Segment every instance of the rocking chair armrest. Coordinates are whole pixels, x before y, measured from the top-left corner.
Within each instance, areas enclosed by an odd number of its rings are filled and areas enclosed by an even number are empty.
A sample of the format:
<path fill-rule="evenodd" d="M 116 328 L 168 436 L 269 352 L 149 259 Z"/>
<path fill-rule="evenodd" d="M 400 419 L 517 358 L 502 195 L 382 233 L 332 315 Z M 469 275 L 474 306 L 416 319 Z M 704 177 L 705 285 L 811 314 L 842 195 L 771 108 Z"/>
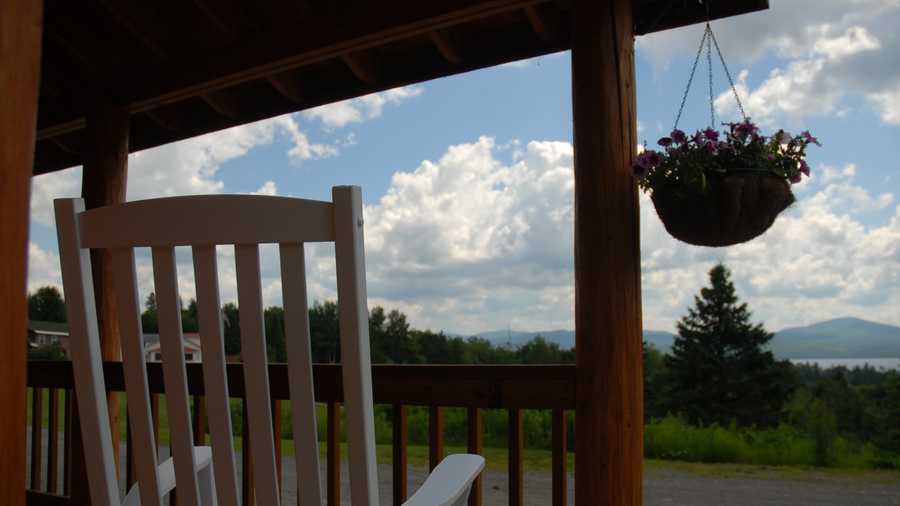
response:
<path fill-rule="evenodd" d="M 158 471 L 160 491 L 160 497 L 163 497 L 174 489 L 176 485 L 176 481 L 173 458 L 170 457 L 158 466 Z M 199 473 L 211 465 L 211 447 L 205 446 L 194 447 L 194 458 L 195 468 L 198 473 L 198 479 L 200 479 Z M 128 492 L 122 504 L 124 506 L 141 506 L 141 501 L 139 489 L 139 484 L 135 483 Z M 201 489 L 203 488 L 203 484 L 201 484 Z"/>
<path fill-rule="evenodd" d="M 448 456 L 434 469 L 420 488 L 405 502 L 402 506 L 459 506 L 465 504 L 473 481 L 477 478 L 484 468 L 485 462 L 484 458 L 478 455 L 464 454 L 456 454 Z"/>

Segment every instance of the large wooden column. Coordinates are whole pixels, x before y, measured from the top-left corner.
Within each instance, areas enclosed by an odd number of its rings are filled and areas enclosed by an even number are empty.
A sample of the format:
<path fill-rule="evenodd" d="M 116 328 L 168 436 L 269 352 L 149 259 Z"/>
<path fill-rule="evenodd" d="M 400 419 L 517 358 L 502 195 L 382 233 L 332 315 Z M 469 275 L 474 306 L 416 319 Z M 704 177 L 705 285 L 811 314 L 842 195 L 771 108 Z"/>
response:
<path fill-rule="evenodd" d="M 129 115 L 126 110 L 99 103 L 87 117 L 87 123 L 83 141 L 84 157 L 82 196 L 88 209 L 124 202 L 126 196 L 129 135 Z M 111 250 L 92 250 L 91 255 L 95 295 L 101 341 L 102 356 L 104 361 L 121 361 L 120 335 L 116 313 L 116 299 L 113 286 Z M 120 440 L 119 421 L 120 404 L 118 393 L 110 393 L 108 403 L 115 458 L 118 464 Z"/>
<path fill-rule="evenodd" d="M 37 106 L 39 90 L 43 2 L 39 0 L 4 0 L 0 9 L 0 96 L 3 102 L 0 114 L 0 406 L 4 407 L 0 420 L 0 504 L 18 506 L 25 504 L 26 428 L 26 351 L 27 317 L 26 288 L 30 192 L 36 129 Z"/>
<path fill-rule="evenodd" d="M 639 505 L 642 501 L 642 449 L 643 414 L 641 337 L 642 329 L 638 196 L 630 168 L 636 149 L 636 133 L 632 7 L 632 0 L 574 0 L 572 69 L 575 166 L 575 276 L 577 393 L 575 485 L 575 504 L 579 506 L 610 506 Z"/>

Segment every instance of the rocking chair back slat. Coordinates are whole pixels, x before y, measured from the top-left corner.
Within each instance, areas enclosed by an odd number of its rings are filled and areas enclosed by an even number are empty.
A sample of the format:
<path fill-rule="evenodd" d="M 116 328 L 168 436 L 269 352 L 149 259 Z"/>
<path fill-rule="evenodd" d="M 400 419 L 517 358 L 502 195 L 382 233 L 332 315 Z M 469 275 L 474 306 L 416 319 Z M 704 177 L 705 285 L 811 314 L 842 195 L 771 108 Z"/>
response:
<path fill-rule="evenodd" d="M 256 244 L 237 244 L 235 248 L 235 254 L 241 341 L 241 353 L 245 369 L 245 387 L 248 412 L 244 423 L 248 423 L 251 444 L 253 472 L 255 480 L 257 501 L 261 504 L 277 506 L 280 502 L 280 498 L 274 450 L 270 396 L 260 279 L 259 249 Z"/>
<path fill-rule="evenodd" d="M 83 441 L 85 462 L 92 504 L 96 506 L 113 506 L 119 504 L 119 495 L 113 456 L 112 443 L 101 356 L 98 326 L 89 249 L 81 248 L 78 215 L 84 211 L 84 202 L 79 199 L 63 199 L 54 202 L 62 276 L 65 292 L 71 354 Z"/>
<path fill-rule="evenodd" d="M 364 256 L 362 199 L 359 187 L 334 187 L 333 192 L 333 201 L 335 205 L 335 247 L 337 286 L 339 295 L 339 317 L 342 372 L 346 417 L 349 462 L 351 501 L 356 506 L 378 506 L 378 486 L 375 453 L 374 412 L 372 396 L 369 331 Z"/>
<path fill-rule="evenodd" d="M 218 281 L 216 250 L 215 245 L 203 245 L 192 247 L 198 311 L 198 320 L 202 352 L 202 362 L 209 426 L 212 443 L 212 455 L 217 497 L 221 506 L 238 506 L 238 491 L 232 434 L 232 428 L 226 370 L 222 320 Z"/>
<path fill-rule="evenodd" d="M 128 400 L 127 404 L 131 446 L 134 452 L 134 464 L 140 487 L 141 504 L 156 505 L 161 503 L 156 443 L 153 431 L 153 424 L 144 355 L 138 291 L 136 279 L 134 250 L 130 248 L 119 248 L 112 251 L 113 263 L 113 276 L 119 314 L 119 323 L 123 360 L 131 366 L 124 368 L 124 373 Z"/>
<path fill-rule="evenodd" d="M 295 436 L 295 459 L 298 496 L 301 500 L 300 504 L 321 505 L 322 501 L 319 474 L 319 457 L 315 411 L 314 390 L 305 269 L 304 245 L 300 243 L 280 244 L 280 255 L 282 279 L 285 326 L 286 343 L 288 363 L 289 385 L 293 411 L 293 432 Z"/>
<path fill-rule="evenodd" d="M 170 439 L 178 491 L 178 501 L 181 506 L 199 506 L 199 491 L 194 461 L 193 435 L 184 356 L 181 318 L 174 246 L 159 246 L 152 249 L 154 284 L 157 303 L 158 320 L 163 372 L 170 430 Z"/>

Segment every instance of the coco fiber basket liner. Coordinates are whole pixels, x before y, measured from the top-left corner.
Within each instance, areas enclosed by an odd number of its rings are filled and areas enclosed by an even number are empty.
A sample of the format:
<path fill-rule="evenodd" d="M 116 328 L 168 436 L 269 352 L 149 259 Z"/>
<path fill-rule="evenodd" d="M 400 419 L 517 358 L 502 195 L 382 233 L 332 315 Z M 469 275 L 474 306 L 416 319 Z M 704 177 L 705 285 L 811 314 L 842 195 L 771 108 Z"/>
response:
<path fill-rule="evenodd" d="M 746 242 L 762 234 L 771 226 L 778 215 L 796 200 L 787 181 L 774 175 L 749 169 L 745 172 L 733 171 L 723 176 L 710 180 L 706 193 L 702 194 L 693 193 L 687 194 L 676 187 L 658 188 L 650 195 L 658 215 L 669 233 L 679 240 L 698 246 L 720 247 Z"/>

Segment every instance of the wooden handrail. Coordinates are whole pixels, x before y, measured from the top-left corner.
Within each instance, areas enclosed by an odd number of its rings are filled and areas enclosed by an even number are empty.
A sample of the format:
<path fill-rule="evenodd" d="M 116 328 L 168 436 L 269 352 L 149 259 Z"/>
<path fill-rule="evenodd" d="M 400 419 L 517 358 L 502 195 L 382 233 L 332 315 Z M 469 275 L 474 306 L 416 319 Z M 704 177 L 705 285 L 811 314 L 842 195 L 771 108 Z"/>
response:
<path fill-rule="evenodd" d="M 575 408 L 575 368 L 571 365 L 373 365 L 373 394 L 375 403 L 391 405 L 394 413 L 393 456 L 394 504 L 400 504 L 406 497 L 407 470 L 406 451 L 407 439 L 406 406 L 429 406 L 429 465 L 435 466 L 443 454 L 443 407 L 467 407 L 467 445 L 470 452 L 480 453 L 483 448 L 482 409 L 503 409 L 509 412 L 509 497 L 512 504 L 521 504 L 523 483 L 522 449 L 523 445 L 522 409 L 547 409 L 553 412 L 552 504 L 566 504 L 566 411 Z M 315 364 L 314 375 L 316 400 L 326 404 L 327 499 L 330 506 L 340 504 L 340 428 L 342 393 L 340 364 Z M 67 361 L 33 361 L 28 363 L 28 386 L 34 389 L 33 398 L 40 400 L 44 397 L 43 390 L 48 389 L 56 396 L 60 390 L 65 392 L 64 452 L 68 452 L 71 438 L 71 391 L 73 384 L 71 363 Z M 44 487 L 39 465 L 44 447 L 50 462 L 57 462 L 57 444 L 45 446 L 39 436 L 32 446 L 31 462 L 38 475 L 31 480 L 28 504 L 72 504 L 67 497 L 45 494 L 55 492 L 55 486 L 48 482 Z M 198 445 L 205 437 L 204 389 L 201 364 L 187 364 L 189 391 L 194 403 L 194 437 Z M 280 401 L 289 399 L 286 364 L 270 364 L 269 369 L 271 394 L 273 401 L 273 421 L 278 428 L 281 422 Z M 161 365 L 156 362 L 147 365 L 149 387 L 151 392 L 155 433 L 159 435 L 159 395 L 164 393 Z M 123 368 L 120 362 L 106 362 L 104 368 L 107 391 L 124 392 Z M 244 398 L 242 363 L 232 363 L 227 368 L 230 397 Z M 253 477 L 248 464 L 249 435 L 243 430 L 243 494 L 245 501 L 252 500 Z M 469 505 L 482 504 L 483 485 L 480 477 L 473 486 Z M 70 466 L 77 460 L 65 454 L 63 495 L 69 493 Z M 59 403 L 50 403 L 50 418 L 59 419 Z M 58 426 L 51 425 L 47 438 L 58 438 Z M 33 409 L 40 417 L 42 402 L 35 401 Z M 131 463 L 131 445 L 127 443 L 127 465 Z M 131 483 L 133 476 L 126 466 L 126 480 Z M 48 469 L 46 476 L 55 478 L 56 472 Z M 34 434 L 40 434 L 40 429 L 32 429 Z"/>
<path fill-rule="evenodd" d="M 575 369 L 573 365 L 372 365 L 375 404 L 393 404 L 452 407 L 475 407 L 489 409 L 575 409 Z M 73 387 L 71 361 L 31 361 L 28 365 L 28 387 L 69 389 Z M 340 364 L 315 364 L 314 371 L 316 400 L 323 403 L 343 401 Z M 286 364 L 270 364 L 269 369 L 271 396 L 277 400 L 289 400 L 287 369 Z M 104 369 L 107 391 L 125 392 L 122 364 L 118 362 L 104 362 Z M 244 398 L 243 368 L 241 363 L 230 363 L 227 368 L 229 395 L 235 398 Z M 190 395 L 205 395 L 201 364 L 186 364 Z M 147 363 L 149 387 L 152 394 L 164 393 L 161 363 Z"/>

